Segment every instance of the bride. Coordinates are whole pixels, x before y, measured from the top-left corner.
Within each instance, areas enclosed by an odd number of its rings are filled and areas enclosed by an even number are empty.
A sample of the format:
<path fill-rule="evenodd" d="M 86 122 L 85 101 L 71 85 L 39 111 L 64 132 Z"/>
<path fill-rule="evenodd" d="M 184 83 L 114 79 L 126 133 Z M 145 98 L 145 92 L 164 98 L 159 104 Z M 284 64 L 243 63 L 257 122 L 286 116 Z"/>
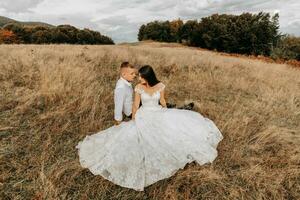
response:
<path fill-rule="evenodd" d="M 132 120 L 124 122 L 94 134 L 86 136 L 76 147 L 78 150 L 80 163 L 82 167 L 87 168 L 95 175 L 100 175 L 104 178 L 120 186 L 133 189 L 139 191 L 143 191 L 145 187 L 150 185 L 160 180 L 170 177 L 176 173 L 179 169 L 183 169 L 186 164 L 195 161 L 199 164 L 212 163 L 217 156 L 217 145 L 223 138 L 222 134 L 213 121 L 204 117 L 198 112 L 173 108 L 167 108 L 164 96 L 165 90 L 165 85 L 157 79 L 155 74 L 151 66 L 147 65 L 142 67 L 138 70 L 140 83 L 134 88 L 135 94 L 132 112 Z M 140 101 L 142 105 L 139 109 Z"/>

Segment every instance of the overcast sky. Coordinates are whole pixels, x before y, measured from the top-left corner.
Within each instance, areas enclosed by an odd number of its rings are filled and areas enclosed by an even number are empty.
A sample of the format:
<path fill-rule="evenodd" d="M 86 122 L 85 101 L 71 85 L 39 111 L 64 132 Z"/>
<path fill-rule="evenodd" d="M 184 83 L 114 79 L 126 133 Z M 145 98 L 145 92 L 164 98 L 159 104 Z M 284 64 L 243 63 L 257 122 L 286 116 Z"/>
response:
<path fill-rule="evenodd" d="M 280 30 L 284 33 L 288 33 L 300 36 L 300 0 L 207 0 L 0 0 L 0 15 L 22 21 L 41 21 L 55 25 L 64 24 L 70 24 L 79 28 L 88 28 L 99 31 L 103 34 L 110 36 L 116 42 L 130 42 L 137 41 L 137 35 L 140 25 L 155 20 L 171 20 L 179 18 L 183 20 L 196 19 L 216 13 L 239 14 L 246 12 L 258 13 L 259 11 L 270 12 L 272 15 L 278 12 L 280 17 Z"/>

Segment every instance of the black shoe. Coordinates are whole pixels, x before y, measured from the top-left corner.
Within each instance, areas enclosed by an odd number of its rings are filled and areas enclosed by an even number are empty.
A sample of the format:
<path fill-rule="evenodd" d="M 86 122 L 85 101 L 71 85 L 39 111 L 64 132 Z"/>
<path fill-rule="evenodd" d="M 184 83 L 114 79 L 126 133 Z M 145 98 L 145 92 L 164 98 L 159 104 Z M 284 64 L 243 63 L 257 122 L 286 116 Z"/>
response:
<path fill-rule="evenodd" d="M 172 108 L 176 107 L 176 104 L 174 104 L 166 103 L 167 107 L 168 108 Z"/>
<path fill-rule="evenodd" d="M 192 101 L 191 103 L 184 105 L 178 108 L 179 109 L 192 110 L 194 106 L 194 104 Z"/>
<path fill-rule="evenodd" d="M 124 120 L 130 119 L 131 121 L 132 117 L 132 114 L 128 115 L 130 116 L 124 115 L 122 116 L 124 116 Z"/>

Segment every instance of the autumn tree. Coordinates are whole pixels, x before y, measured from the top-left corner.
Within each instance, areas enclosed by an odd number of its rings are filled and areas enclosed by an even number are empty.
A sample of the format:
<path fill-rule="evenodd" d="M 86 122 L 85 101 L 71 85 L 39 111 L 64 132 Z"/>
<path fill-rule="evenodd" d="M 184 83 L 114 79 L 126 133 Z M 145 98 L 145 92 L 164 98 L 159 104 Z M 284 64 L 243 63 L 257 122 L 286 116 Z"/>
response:
<path fill-rule="evenodd" d="M 148 40 L 149 39 L 163 42 L 163 41 L 167 42 L 171 42 L 172 41 L 171 34 L 171 29 L 170 22 L 168 21 L 153 21 L 155 22 L 151 22 L 146 25 L 145 25 L 140 28 L 139 39 L 146 40 Z"/>
<path fill-rule="evenodd" d="M 0 44 L 9 44 L 18 43 L 20 42 L 18 38 L 12 31 L 8 30 L 0 29 Z"/>
<path fill-rule="evenodd" d="M 276 47 L 274 47 L 274 48 L 271 55 L 273 59 L 282 59 L 286 60 L 293 59 L 300 61 L 300 37 L 298 37 L 290 35 L 283 35 L 278 42 Z"/>
<path fill-rule="evenodd" d="M 183 25 L 183 21 L 180 19 L 176 19 L 178 20 L 174 20 L 170 22 L 170 41 L 173 42 L 180 42 L 180 34 L 179 34 L 181 29 Z"/>
<path fill-rule="evenodd" d="M 18 40 L 10 40 L 13 41 L 17 41 L 21 43 L 30 44 L 44 44 L 57 43 L 62 44 L 60 43 L 75 44 L 114 44 L 114 42 L 111 38 L 101 34 L 100 32 L 94 31 L 89 29 L 85 29 L 81 30 L 73 26 L 69 25 L 60 25 L 56 27 L 38 26 L 30 27 L 15 23 L 11 23 L 4 26 L 3 29 L 10 32 L 6 32 L 4 34 L 13 33 Z M 9 41 L 7 38 L 5 41 Z M 5 37 L 8 38 L 10 37 Z"/>

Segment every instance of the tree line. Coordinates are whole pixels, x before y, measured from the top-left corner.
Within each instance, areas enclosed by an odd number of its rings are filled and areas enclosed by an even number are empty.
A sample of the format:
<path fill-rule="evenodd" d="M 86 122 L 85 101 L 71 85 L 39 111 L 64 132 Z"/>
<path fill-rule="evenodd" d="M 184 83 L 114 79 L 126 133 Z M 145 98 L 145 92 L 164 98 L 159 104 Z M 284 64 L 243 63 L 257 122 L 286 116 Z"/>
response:
<path fill-rule="evenodd" d="M 104 35 L 99 32 L 88 29 L 84 29 L 80 30 L 73 26 L 69 25 L 60 25 L 55 27 L 37 26 L 32 27 L 28 26 L 24 26 L 16 23 L 9 23 L 0 29 L 0 43 L 12 43 L 35 44 L 51 44 L 49 43 L 58 44 L 64 43 L 71 44 L 114 44 L 114 41 L 110 38 Z"/>
<path fill-rule="evenodd" d="M 283 41 L 284 35 L 279 34 L 279 14 L 272 16 L 268 13 L 261 12 L 257 14 L 245 13 L 238 15 L 218 14 L 214 14 L 210 16 L 201 18 L 201 20 L 189 20 L 184 22 L 180 19 L 172 21 L 155 21 L 144 24 L 139 28 L 138 37 L 138 41 L 147 40 L 153 40 L 163 42 L 174 42 L 183 43 L 192 46 L 204 48 L 223 52 L 244 54 L 253 55 L 263 55 L 268 56 L 273 55 L 273 51 L 281 46 L 285 46 L 287 40 Z M 288 48 L 291 50 L 294 48 Z"/>
<path fill-rule="evenodd" d="M 300 37 L 297 37 L 289 35 L 283 35 L 276 46 L 274 48 L 271 54 L 271 57 L 274 59 L 281 59 L 288 60 L 292 59 L 300 61 Z"/>

